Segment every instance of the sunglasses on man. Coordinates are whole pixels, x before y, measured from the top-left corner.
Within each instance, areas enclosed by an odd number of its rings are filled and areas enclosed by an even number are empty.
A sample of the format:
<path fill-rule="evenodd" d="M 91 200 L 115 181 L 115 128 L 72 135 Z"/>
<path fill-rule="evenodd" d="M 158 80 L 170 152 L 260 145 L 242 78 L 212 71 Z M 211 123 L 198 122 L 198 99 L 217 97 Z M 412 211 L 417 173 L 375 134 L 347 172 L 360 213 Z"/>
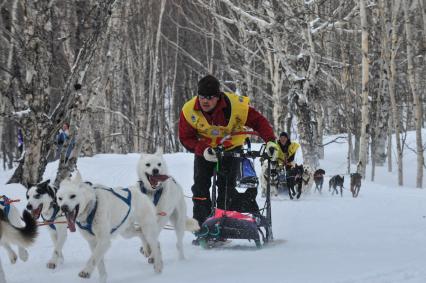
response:
<path fill-rule="evenodd" d="M 198 95 L 199 99 L 203 99 L 210 100 L 215 97 L 219 97 L 215 95 Z"/>

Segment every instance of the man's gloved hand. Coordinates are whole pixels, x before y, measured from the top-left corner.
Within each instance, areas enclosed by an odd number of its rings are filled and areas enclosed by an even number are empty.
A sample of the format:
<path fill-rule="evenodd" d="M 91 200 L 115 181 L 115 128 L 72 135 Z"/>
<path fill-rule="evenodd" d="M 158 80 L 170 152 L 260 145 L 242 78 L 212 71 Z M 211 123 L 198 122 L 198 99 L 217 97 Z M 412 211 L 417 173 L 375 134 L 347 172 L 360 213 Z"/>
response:
<path fill-rule="evenodd" d="M 285 166 L 290 168 L 294 168 L 295 166 L 296 165 L 292 162 L 285 162 Z"/>
<path fill-rule="evenodd" d="M 266 145 L 266 146 L 265 150 L 267 154 L 271 159 L 271 161 L 273 161 L 277 160 L 278 154 L 278 145 L 273 141 L 269 141 Z"/>
<path fill-rule="evenodd" d="M 209 147 L 205 149 L 203 153 L 203 156 L 207 161 L 212 162 L 217 162 L 218 160 L 216 154 L 212 148 L 210 147 Z"/>

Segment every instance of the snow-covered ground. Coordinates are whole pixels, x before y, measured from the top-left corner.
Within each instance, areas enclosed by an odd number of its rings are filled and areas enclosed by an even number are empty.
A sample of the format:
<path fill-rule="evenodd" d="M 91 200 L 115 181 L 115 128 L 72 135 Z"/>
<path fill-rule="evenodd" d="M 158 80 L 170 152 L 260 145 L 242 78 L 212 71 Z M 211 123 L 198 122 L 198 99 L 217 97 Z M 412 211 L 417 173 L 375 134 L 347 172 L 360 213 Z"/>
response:
<path fill-rule="evenodd" d="M 260 282 L 339 282 L 343 283 L 368 282 L 399 282 L 422 283 L 426 281 L 426 190 L 414 189 L 416 169 L 415 156 L 410 150 L 405 150 L 404 165 L 405 187 L 398 187 L 396 173 L 388 173 L 386 167 L 377 169 L 375 183 L 370 182 L 369 174 L 362 185 L 359 198 L 353 199 L 346 188 L 343 198 L 329 195 L 327 183 L 330 175 L 339 173 L 344 174 L 346 170 L 346 144 L 333 144 L 326 147 L 326 159 L 320 163 L 327 173 L 323 194 L 302 195 L 300 201 L 291 201 L 285 196 L 273 200 L 272 205 L 274 236 L 278 244 L 258 250 L 254 248 L 254 244 L 247 241 L 233 240 L 228 246 L 215 250 L 206 250 L 190 245 L 194 235 L 187 233 L 184 240 L 186 260 L 178 261 L 174 232 L 165 229 L 160 236 L 164 262 L 163 274 L 155 274 L 151 266 L 139 252 L 139 241 L 135 239 L 127 240 L 117 236 L 106 256 L 108 282 Z M 10 264 L 4 249 L 0 249 L 0 254 L 8 281 L 18 283 L 33 282 L 98 282 L 97 272 L 88 280 L 80 279 L 77 275 L 89 257 L 88 245 L 78 232 L 69 234 L 64 250 L 65 262 L 55 270 L 49 270 L 45 267 L 53 249 L 46 228 L 42 228 L 36 243 L 30 250 L 30 260 L 25 263 L 19 261 L 14 265 Z M 115 155 L 105 154 L 79 160 L 78 168 L 86 180 L 111 186 L 125 186 L 137 182 L 136 172 L 137 154 Z M 190 189 L 192 183 L 193 155 L 184 153 L 165 155 L 171 174 L 181 183 L 187 196 L 191 196 Z M 16 205 L 23 210 L 25 204 L 25 189 L 18 185 L 4 185 L 11 173 L 0 171 L 1 194 L 23 200 Z M 45 179 L 54 178 L 57 163 L 51 163 L 47 168 Z M 188 214 L 192 215 L 192 203 L 188 197 Z M 407 140 L 414 147 L 414 137 L 411 132 Z M 349 186 L 349 178 L 345 175 L 345 188 Z M 259 204 L 264 202 L 259 196 Z"/>

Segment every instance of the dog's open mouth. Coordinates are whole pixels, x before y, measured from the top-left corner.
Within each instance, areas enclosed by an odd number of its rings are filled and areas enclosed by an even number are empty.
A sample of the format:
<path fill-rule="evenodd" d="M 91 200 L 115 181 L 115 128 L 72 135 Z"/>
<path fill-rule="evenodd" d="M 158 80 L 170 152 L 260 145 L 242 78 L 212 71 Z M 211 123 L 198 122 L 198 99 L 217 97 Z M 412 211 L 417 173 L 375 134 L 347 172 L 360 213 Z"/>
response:
<path fill-rule="evenodd" d="M 148 179 L 150 183 L 153 188 L 157 187 L 159 183 L 164 181 L 168 179 L 170 177 L 167 175 L 162 175 L 158 174 L 154 175 L 150 175 L 146 173 L 145 172 L 147 179 Z"/>
<path fill-rule="evenodd" d="M 42 211 L 43 205 L 44 204 L 40 204 L 36 209 L 31 210 L 31 214 L 34 219 L 37 220 L 40 216 Z"/>
<path fill-rule="evenodd" d="M 65 212 L 65 216 L 67 220 L 68 228 L 71 232 L 75 232 L 76 230 L 75 224 L 79 209 L 79 205 L 77 205 L 74 210 L 73 210 L 70 212 Z"/>

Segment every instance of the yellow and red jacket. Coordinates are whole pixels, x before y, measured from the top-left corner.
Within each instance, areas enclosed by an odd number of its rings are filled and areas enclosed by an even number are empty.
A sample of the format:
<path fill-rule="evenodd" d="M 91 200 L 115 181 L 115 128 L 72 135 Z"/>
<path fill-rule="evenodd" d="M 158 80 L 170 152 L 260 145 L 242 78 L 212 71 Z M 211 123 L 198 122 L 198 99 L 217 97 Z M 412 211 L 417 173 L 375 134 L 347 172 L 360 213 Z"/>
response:
<path fill-rule="evenodd" d="M 293 162 L 294 160 L 295 155 L 300 146 L 300 144 L 296 142 L 292 141 L 291 141 L 286 152 L 284 152 L 281 146 L 278 146 L 278 155 L 277 159 L 279 164 L 282 165 L 288 163 L 286 164 Z"/>
<path fill-rule="evenodd" d="M 233 93 L 224 93 L 215 108 L 211 113 L 204 113 L 201 108 L 198 102 L 198 97 L 194 97 L 183 106 L 179 122 L 179 139 L 186 149 L 200 156 L 206 147 L 216 147 L 225 135 L 246 130 L 246 126 L 258 132 L 261 138 L 267 142 L 275 139 L 272 128 L 266 118 L 249 105 L 249 98 L 237 95 Z M 243 145 L 247 135 L 236 135 L 224 142 L 225 149 L 231 149 Z M 228 111 L 228 115 L 224 114 Z"/>

